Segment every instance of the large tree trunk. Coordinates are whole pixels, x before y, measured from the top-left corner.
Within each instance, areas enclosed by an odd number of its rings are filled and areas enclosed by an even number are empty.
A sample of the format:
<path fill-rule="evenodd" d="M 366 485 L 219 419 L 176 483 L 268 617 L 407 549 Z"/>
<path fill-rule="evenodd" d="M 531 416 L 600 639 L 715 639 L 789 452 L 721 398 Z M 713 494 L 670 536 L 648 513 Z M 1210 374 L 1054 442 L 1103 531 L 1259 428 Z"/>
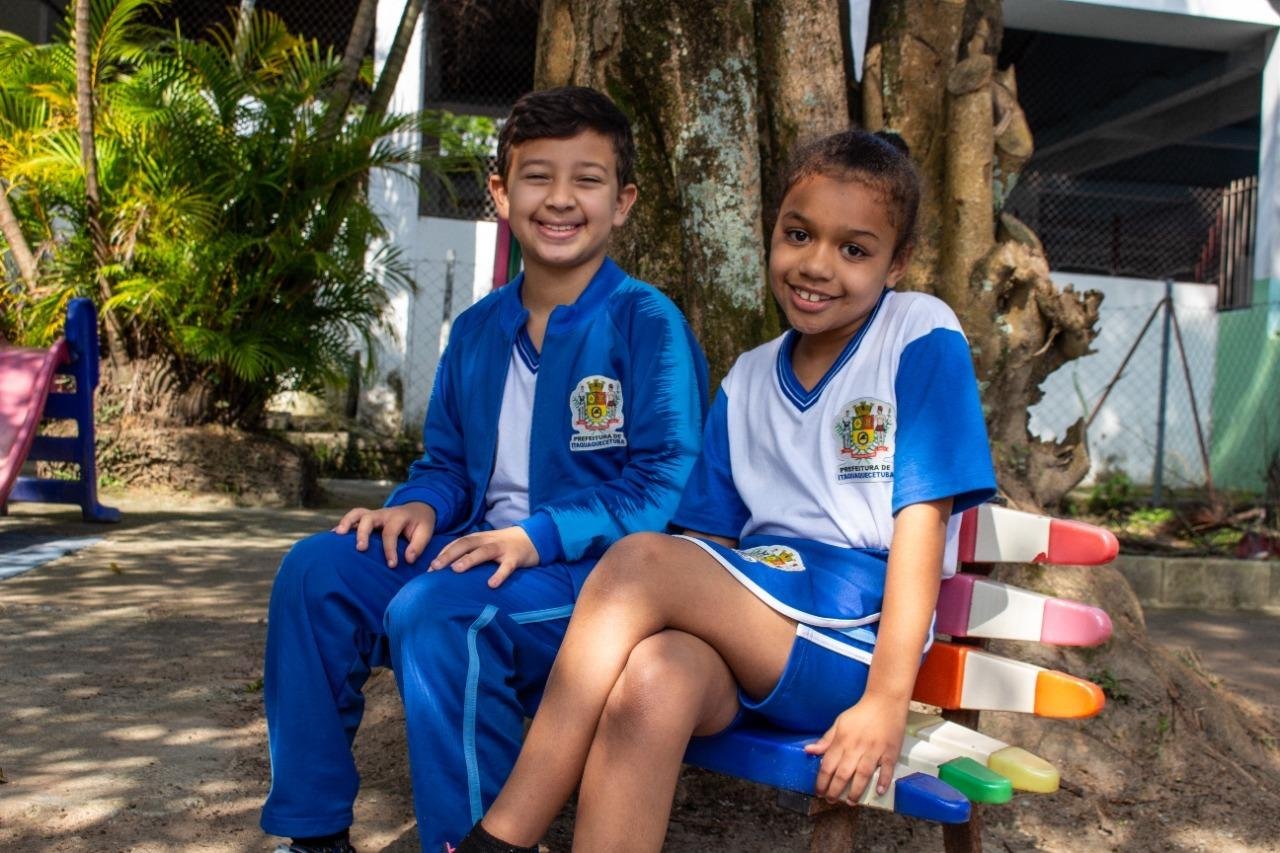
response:
<path fill-rule="evenodd" d="M 874 4 L 862 112 L 868 128 L 890 127 L 903 134 L 920 168 L 927 188 L 921 210 L 919 243 L 903 287 L 934 293 L 954 308 L 969 336 L 985 405 L 1000 488 L 1015 503 L 1030 508 L 1056 504 L 1087 472 L 1089 464 L 1082 422 L 1076 424 L 1057 442 L 1039 441 L 1028 432 L 1029 409 L 1041 398 L 1040 383 L 1063 364 L 1086 354 L 1095 330 L 1101 296 L 1057 289 L 1049 279 L 1048 263 L 1032 231 L 998 210 L 997 187 L 1000 201 L 1031 152 L 1031 137 L 1017 100 L 1012 68 L 998 73 L 995 66 L 1002 26 L 998 0 L 889 0 Z"/>
<path fill-rule="evenodd" d="M 612 249 L 626 268 L 670 293 L 688 315 L 705 348 L 715 376 L 721 375 L 739 352 L 777 333 L 777 319 L 764 284 L 764 244 L 755 9 L 749 0 L 694 5 L 678 0 L 543 0 L 535 83 L 540 88 L 569 84 L 590 85 L 610 93 L 633 119 L 639 150 L 636 178 L 641 191 L 629 224 L 618 232 Z"/>

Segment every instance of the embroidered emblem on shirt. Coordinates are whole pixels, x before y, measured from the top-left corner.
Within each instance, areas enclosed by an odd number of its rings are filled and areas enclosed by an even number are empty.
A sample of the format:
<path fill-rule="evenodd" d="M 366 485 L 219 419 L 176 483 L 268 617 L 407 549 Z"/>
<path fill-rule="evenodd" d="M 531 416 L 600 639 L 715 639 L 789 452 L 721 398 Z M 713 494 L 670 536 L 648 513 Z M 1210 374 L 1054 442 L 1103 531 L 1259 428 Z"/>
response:
<path fill-rule="evenodd" d="M 797 572 L 805 570 L 805 566 L 799 554 L 794 550 L 784 546 L 768 545 L 738 551 L 739 554 L 749 561 L 762 563 L 777 570 Z"/>
<path fill-rule="evenodd" d="M 575 433 L 570 440 L 570 451 L 586 451 L 627 445 L 626 437 L 622 430 L 624 424 L 622 388 L 618 380 L 600 375 L 584 377 L 578 384 L 570 398 L 571 422 Z"/>
<path fill-rule="evenodd" d="M 893 405 L 870 397 L 845 404 L 834 426 L 838 457 L 837 480 L 843 482 L 883 481 L 893 479 L 893 465 L 895 425 Z"/>

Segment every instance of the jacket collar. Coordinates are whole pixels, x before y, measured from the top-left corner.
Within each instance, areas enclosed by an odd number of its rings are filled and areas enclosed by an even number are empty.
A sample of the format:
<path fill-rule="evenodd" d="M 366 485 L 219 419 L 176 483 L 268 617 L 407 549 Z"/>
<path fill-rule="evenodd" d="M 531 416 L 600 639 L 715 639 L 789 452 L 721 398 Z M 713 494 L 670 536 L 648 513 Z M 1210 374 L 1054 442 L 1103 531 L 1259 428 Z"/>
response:
<path fill-rule="evenodd" d="M 628 275 L 610 258 L 606 257 L 601 266 L 573 304 L 555 307 L 549 319 L 547 330 L 551 332 L 568 329 L 594 316 L 606 303 L 609 298 L 626 279 Z M 500 314 L 501 324 L 506 334 L 514 339 L 515 332 L 527 322 L 528 312 L 523 305 L 521 297 L 525 274 L 521 272 L 514 280 L 503 288 L 500 300 Z"/>

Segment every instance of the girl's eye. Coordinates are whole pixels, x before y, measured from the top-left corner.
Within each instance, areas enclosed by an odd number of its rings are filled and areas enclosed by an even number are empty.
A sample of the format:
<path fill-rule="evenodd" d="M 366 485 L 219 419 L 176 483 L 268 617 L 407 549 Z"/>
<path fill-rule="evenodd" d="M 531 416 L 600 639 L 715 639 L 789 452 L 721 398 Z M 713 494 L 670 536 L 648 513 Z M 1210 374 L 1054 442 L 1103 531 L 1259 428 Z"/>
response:
<path fill-rule="evenodd" d="M 847 244 L 842 247 L 842 253 L 849 258 L 859 258 L 865 256 L 867 253 L 857 245 L 853 244 Z"/>
<path fill-rule="evenodd" d="M 807 242 L 808 236 L 807 232 L 801 229 L 791 228 L 793 229 L 788 229 L 784 232 L 787 239 L 792 242 L 799 243 Z"/>

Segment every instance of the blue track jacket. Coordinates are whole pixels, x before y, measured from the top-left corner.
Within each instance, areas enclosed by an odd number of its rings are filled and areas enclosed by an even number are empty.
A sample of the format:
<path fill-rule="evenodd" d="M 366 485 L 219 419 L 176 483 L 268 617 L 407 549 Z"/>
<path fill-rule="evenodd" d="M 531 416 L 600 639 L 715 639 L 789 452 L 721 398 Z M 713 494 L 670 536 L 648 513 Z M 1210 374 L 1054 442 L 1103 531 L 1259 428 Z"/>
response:
<path fill-rule="evenodd" d="M 555 307 L 550 315 L 538 364 L 532 420 L 529 481 L 530 517 L 520 523 L 536 547 L 542 563 L 600 556 L 614 541 L 632 532 L 663 529 L 673 513 L 699 448 L 708 388 L 706 361 L 682 314 L 670 299 L 651 286 L 628 276 L 608 258 L 573 305 Z M 424 456 L 411 466 L 409 480 L 393 492 L 385 506 L 424 501 L 437 511 L 436 533 L 456 535 L 484 528 L 484 498 L 495 462 L 502 392 L 515 344 L 529 318 L 520 298 L 524 275 L 490 294 L 458 317 L 439 365 L 424 427 Z"/>

